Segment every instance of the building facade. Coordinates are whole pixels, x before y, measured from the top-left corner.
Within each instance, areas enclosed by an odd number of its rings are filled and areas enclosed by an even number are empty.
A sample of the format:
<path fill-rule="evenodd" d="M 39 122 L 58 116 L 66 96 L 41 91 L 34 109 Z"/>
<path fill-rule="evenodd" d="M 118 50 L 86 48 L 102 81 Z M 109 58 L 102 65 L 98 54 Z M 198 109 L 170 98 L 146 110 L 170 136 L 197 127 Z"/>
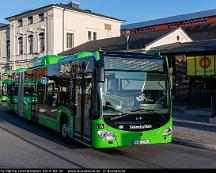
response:
<path fill-rule="evenodd" d="M 10 32 L 9 25 L 2 24 L 0 27 L 0 69 L 7 69 L 9 68 L 8 65 L 9 60 L 10 56 Z"/>
<path fill-rule="evenodd" d="M 67 4 L 53 4 L 33 10 L 28 11 L 17 15 L 6 18 L 9 22 L 9 28 L 5 31 L 0 31 L 4 36 L 0 38 L 8 38 L 3 41 L 7 46 L 7 40 L 9 40 L 10 46 L 9 56 L 6 56 L 7 66 L 13 69 L 16 69 L 22 67 L 28 67 L 30 61 L 34 58 L 46 55 L 54 55 L 72 48 L 89 41 L 113 37 L 120 36 L 120 29 L 122 20 L 115 18 L 95 13 L 88 10 L 84 10 L 79 8 L 79 4 L 73 3 Z M 5 45 L 1 45 L 1 49 L 5 50 Z M 4 56 L 5 58 L 5 51 Z"/>
<path fill-rule="evenodd" d="M 193 41 L 187 33 L 182 30 L 182 28 L 176 28 L 174 29 L 158 31 L 157 33 L 144 33 L 137 35 L 131 35 L 127 46 L 127 40 L 124 36 L 108 38 L 104 39 L 91 41 L 83 44 L 74 48 L 67 50 L 59 54 L 62 55 L 68 55 L 77 53 L 83 51 L 93 51 L 101 49 L 104 50 L 117 51 L 124 51 L 128 49 L 129 47 L 129 50 L 146 52 L 152 49 L 153 48 L 163 45 L 169 44 L 184 43 L 191 42 Z"/>

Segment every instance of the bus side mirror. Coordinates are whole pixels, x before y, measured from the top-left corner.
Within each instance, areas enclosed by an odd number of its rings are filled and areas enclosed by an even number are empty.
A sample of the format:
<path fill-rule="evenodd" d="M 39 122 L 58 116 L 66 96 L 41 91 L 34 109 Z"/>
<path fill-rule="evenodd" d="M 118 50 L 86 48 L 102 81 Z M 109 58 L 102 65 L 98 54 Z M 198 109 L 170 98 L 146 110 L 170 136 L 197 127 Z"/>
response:
<path fill-rule="evenodd" d="M 96 69 L 96 76 L 97 82 L 104 82 L 105 81 L 104 74 L 104 67 L 100 66 Z"/>

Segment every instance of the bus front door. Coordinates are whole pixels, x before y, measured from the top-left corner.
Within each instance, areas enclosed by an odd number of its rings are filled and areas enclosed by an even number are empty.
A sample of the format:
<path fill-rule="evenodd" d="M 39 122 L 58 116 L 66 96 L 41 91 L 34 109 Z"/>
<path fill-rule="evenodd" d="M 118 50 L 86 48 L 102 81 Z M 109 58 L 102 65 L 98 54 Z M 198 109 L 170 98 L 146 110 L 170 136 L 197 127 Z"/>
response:
<path fill-rule="evenodd" d="M 75 105 L 76 113 L 74 121 L 75 125 L 75 134 L 74 132 L 75 139 L 86 144 L 91 145 L 91 124 L 90 115 L 91 105 L 92 85 L 92 75 L 90 74 L 84 74 L 80 75 L 76 75 L 75 82 Z"/>

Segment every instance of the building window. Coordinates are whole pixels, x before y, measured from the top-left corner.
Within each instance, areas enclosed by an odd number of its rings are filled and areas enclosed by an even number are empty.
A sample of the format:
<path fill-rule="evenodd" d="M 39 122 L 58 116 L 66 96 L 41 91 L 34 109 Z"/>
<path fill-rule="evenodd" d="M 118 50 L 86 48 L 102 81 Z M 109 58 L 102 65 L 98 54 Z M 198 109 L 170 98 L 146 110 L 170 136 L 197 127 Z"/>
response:
<path fill-rule="evenodd" d="M 177 41 L 180 41 L 180 36 L 178 34 L 177 38 Z"/>
<path fill-rule="evenodd" d="M 33 24 L 33 16 L 29 16 L 28 18 L 28 22 L 29 24 Z"/>
<path fill-rule="evenodd" d="M 74 46 L 74 34 L 72 33 L 67 33 L 67 48 L 73 48 Z"/>
<path fill-rule="evenodd" d="M 109 24 L 105 24 L 104 27 L 105 30 L 112 30 L 112 26 Z"/>
<path fill-rule="evenodd" d="M 40 48 L 40 52 L 44 52 L 45 50 L 45 44 L 44 33 L 40 33 L 39 36 L 39 42 Z"/>
<path fill-rule="evenodd" d="M 21 19 L 19 20 L 18 21 L 18 27 L 22 27 L 23 25 L 23 20 Z"/>
<path fill-rule="evenodd" d="M 89 41 L 92 40 L 92 32 L 90 31 L 88 31 L 88 39 Z"/>
<path fill-rule="evenodd" d="M 108 24 L 104 24 L 104 28 L 106 33 L 106 36 L 104 36 L 108 38 L 112 36 L 112 25 Z"/>
<path fill-rule="evenodd" d="M 45 17 L 44 19 L 44 13 L 40 13 L 42 14 L 39 14 L 39 20 L 40 22 L 44 21 Z"/>
<path fill-rule="evenodd" d="M 28 39 L 29 47 L 29 53 L 33 53 L 33 35 L 29 35 Z"/>
<path fill-rule="evenodd" d="M 10 41 L 8 39 L 6 43 L 6 47 L 7 51 L 6 49 L 7 57 L 10 57 Z"/>
<path fill-rule="evenodd" d="M 23 54 L 23 37 L 19 37 L 18 39 L 19 51 L 19 55 Z"/>
<path fill-rule="evenodd" d="M 95 32 L 93 32 L 93 40 L 97 40 L 97 33 Z"/>

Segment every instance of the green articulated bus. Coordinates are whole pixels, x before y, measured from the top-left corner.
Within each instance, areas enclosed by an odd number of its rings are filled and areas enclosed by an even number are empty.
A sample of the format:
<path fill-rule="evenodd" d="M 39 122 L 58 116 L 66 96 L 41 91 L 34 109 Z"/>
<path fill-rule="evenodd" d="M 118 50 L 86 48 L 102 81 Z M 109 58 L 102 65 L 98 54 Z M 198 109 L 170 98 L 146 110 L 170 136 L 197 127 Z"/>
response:
<path fill-rule="evenodd" d="M 12 70 L 5 70 L 1 76 L 0 85 L 0 102 L 2 107 L 5 111 L 9 111 L 10 103 L 10 98 L 9 94 L 11 93 L 11 87 L 14 82 L 15 78 L 14 80 L 14 71 Z"/>
<path fill-rule="evenodd" d="M 36 92 L 37 88 L 36 88 L 39 81 L 42 77 L 44 77 L 45 72 L 42 70 L 46 70 L 46 67 L 54 64 L 58 63 L 58 60 L 64 56 L 47 55 L 49 56 L 47 56 L 41 57 L 37 59 L 32 61 L 32 65 L 30 68 L 26 69 L 21 69 L 17 70 L 16 81 L 15 85 L 14 85 L 16 89 L 13 95 L 13 103 L 11 103 L 13 110 L 12 112 L 14 112 L 26 119 L 29 120 L 33 120 L 32 117 L 32 108 L 35 103 L 38 102 L 38 95 Z"/>
<path fill-rule="evenodd" d="M 17 111 L 18 109 L 18 77 L 19 73 L 23 72 L 28 69 L 26 68 L 20 68 L 16 70 L 10 70 L 4 73 L 2 80 L 1 91 L 1 101 L 3 109 L 9 112 L 18 113 Z M 25 84 L 26 88 L 31 81 L 27 80 L 26 79 Z M 26 99 L 29 97 L 25 97 Z"/>
<path fill-rule="evenodd" d="M 171 93 L 170 89 L 171 85 L 167 58 L 162 56 L 131 52 L 119 52 L 97 51 L 95 52 L 83 52 L 73 55 L 65 57 L 51 56 L 36 59 L 31 68 L 19 73 L 18 88 L 18 115 L 32 121 L 34 121 L 59 133 L 66 140 L 73 139 L 90 147 L 97 148 L 110 148 L 124 146 L 130 146 L 148 144 L 168 143 L 172 141 L 172 112 Z M 26 80 L 30 80 L 30 87 L 26 84 Z M 29 87 L 28 91 L 24 91 L 26 87 Z"/>
<path fill-rule="evenodd" d="M 18 113 L 18 81 L 19 83 L 18 79 L 19 73 L 23 72 L 28 69 L 26 68 L 21 68 L 14 70 L 13 74 L 13 78 L 12 82 L 9 86 L 8 94 L 7 105 L 7 110 L 10 112 L 14 113 Z"/>

